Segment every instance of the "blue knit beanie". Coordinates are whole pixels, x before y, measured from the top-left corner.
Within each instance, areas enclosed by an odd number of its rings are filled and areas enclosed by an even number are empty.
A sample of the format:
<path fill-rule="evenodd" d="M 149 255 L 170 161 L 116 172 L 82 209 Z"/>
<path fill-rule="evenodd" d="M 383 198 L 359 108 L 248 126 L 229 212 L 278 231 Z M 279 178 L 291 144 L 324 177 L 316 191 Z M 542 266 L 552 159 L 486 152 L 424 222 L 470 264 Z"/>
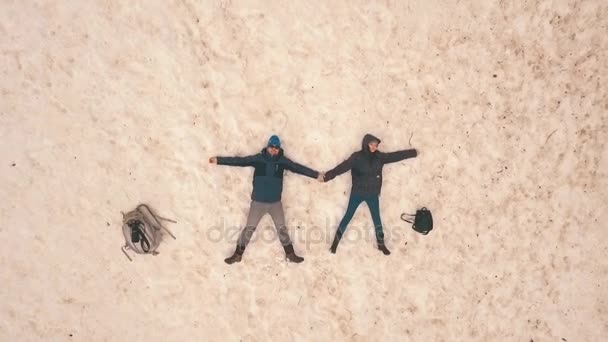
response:
<path fill-rule="evenodd" d="M 278 136 L 277 135 L 273 135 L 269 138 L 268 142 L 267 147 L 274 146 L 278 147 L 279 149 L 281 146 L 281 142 Z"/>

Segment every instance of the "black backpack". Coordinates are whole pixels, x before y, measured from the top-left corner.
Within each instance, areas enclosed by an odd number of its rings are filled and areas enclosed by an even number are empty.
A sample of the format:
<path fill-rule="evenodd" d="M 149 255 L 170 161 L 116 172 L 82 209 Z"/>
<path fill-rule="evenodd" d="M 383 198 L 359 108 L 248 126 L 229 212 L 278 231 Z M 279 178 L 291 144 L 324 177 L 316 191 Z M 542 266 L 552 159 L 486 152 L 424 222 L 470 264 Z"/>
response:
<path fill-rule="evenodd" d="M 433 221 L 431 212 L 425 207 L 417 210 L 415 215 L 403 213 L 401 216 L 401 219 L 408 223 L 412 223 L 412 227 L 415 231 L 420 233 L 426 236 L 433 228 Z M 404 216 L 414 217 L 413 222 L 411 218 L 410 219 L 404 218 Z"/>

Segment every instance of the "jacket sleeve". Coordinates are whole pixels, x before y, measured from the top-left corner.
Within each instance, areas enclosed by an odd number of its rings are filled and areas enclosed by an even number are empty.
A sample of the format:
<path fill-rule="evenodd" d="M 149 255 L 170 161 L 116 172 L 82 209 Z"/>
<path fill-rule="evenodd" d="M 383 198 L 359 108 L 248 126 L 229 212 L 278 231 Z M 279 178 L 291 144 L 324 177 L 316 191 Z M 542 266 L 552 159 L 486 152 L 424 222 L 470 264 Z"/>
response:
<path fill-rule="evenodd" d="M 219 165 L 236 166 L 240 166 L 244 167 L 247 166 L 253 166 L 253 163 L 258 159 L 258 155 L 250 155 L 252 156 L 240 157 L 217 157 L 217 164 Z"/>
<path fill-rule="evenodd" d="M 403 150 L 394 152 L 386 153 L 381 153 L 380 157 L 383 163 L 392 163 L 400 161 L 406 159 L 411 158 L 415 158 L 417 155 L 417 150 L 415 149 L 406 149 L 408 150 Z"/>
<path fill-rule="evenodd" d="M 320 173 L 307 167 L 292 161 L 288 158 L 285 158 L 285 165 L 286 169 L 295 173 L 307 176 L 311 178 L 317 178 L 319 174 Z"/>
<path fill-rule="evenodd" d="M 331 180 L 337 176 L 342 174 L 350 170 L 353 166 L 354 161 L 356 157 L 356 153 L 353 153 L 349 158 L 341 163 L 331 170 L 326 172 L 324 180 L 326 181 L 330 181 Z"/>

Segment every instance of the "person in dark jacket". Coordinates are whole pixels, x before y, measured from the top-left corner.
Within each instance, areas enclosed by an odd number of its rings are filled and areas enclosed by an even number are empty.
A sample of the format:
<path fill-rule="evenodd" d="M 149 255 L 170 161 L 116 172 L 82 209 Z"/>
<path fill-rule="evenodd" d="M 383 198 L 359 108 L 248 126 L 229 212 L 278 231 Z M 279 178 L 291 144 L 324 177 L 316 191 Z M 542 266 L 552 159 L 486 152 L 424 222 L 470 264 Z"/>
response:
<path fill-rule="evenodd" d="M 324 180 L 329 181 L 339 175 L 351 170 L 352 178 L 352 187 L 348 205 L 346 212 L 340 223 L 335 235 L 330 251 L 335 254 L 338 245 L 343 235 L 357 208 L 362 202 L 366 202 L 370 210 L 375 229 L 378 249 L 386 255 L 391 254 L 384 244 L 384 235 L 380 216 L 379 203 L 379 197 L 382 185 L 382 169 L 385 164 L 396 162 L 409 158 L 413 158 L 417 156 L 417 151 L 414 149 L 410 149 L 387 153 L 378 151 L 378 145 L 382 140 L 370 134 L 366 134 L 363 139 L 361 150 L 353 153 L 348 159 L 341 163 L 333 169 L 325 173 Z"/>
<path fill-rule="evenodd" d="M 224 260 L 229 264 L 241 261 L 244 251 L 262 217 L 267 213 L 271 215 L 276 227 L 280 241 L 284 248 L 287 257 L 290 261 L 298 263 L 303 262 L 303 258 L 295 254 L 285 223 L 285 217 L 281 200 L 283 185 L 283 173 L 287 170 L 322 181 L 323 175 L 316 171 L 292 161 L 285 156 L 278 136 L 272 135 L 269 140 L 266 148 L 257 154 L 245 157 L 210 157 L 210 163 L 217 163 L 218 165 L 239 166 L 243 167 L 247 166 L 255 168 L 253 180 L 253 189 L 251 197 L 251 204 L 246 225 L 239 237 L 234 255 Z"/>

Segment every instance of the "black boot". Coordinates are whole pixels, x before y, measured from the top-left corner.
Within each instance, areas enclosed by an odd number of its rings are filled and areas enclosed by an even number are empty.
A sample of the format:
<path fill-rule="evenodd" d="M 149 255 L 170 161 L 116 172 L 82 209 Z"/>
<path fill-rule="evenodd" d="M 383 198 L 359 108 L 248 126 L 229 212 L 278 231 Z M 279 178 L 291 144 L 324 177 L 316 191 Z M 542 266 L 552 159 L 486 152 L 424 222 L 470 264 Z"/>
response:
<path fill-rule="evenodd" d="M 335 254 L 339 243 L 341 239 L 342 235 L 340 231 L 338 230 L 335 235 L 334 240 L 331 246 L 330 251 L 331 253 Z"/>
<path fill-rule="evenodd" d="M 288 245 L 283 246 L 285 251 L 286 256 L 289 261 L 296 263 L 301 263 L 305 259 L 295 254 L 294 249 L 292 244 L 290 244 Z"/>
<path fill-rule="evenodd" d="M 230 257 L 225 259 L 224 261 L 228 264 L 232 264 L 236 262 L 240 262 L 242 259 L 242 255 L 245 249 L 246 248 L 237 244 L 236 250 L 235 250 L 234 254 Z"/>
<path fill-rule="evenodd" d="M 384 253 L 384 255 L 390 255 L 391 253 L 386 247 L 383 240 L 378 240 L 378 249 Z"/>

